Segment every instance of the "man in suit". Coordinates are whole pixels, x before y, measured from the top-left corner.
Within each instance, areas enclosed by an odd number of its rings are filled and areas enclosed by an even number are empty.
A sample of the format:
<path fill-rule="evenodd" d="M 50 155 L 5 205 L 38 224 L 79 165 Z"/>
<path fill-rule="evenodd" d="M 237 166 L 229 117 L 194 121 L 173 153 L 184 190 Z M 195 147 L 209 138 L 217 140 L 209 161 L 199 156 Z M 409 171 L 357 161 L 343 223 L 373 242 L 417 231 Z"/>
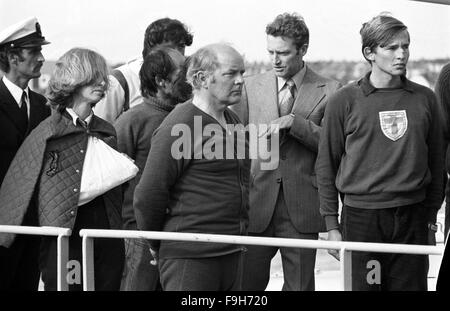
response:
<path fill-rule="evenodd" d="M 330 95 L 339 87 L 339 83 L 318 75 L 304 63 L 303 58 L 308 49 L 309 31 L 300 15 L 286 13 L 276 17 L 274 21 L 266 27 L 267 46 L 273 70 L 262 74 L 246 78 L 242 103 L 234 107 L 244 124 L 263 124 L 279 126 L 279 160 L 276 168 L 269 170 L 262 169 L 260 158 L 252 160 L 250 190 L 250 215 L 249 234 L 256 236 L 309 239 L 318 239 L 318 233 L 326 229 L 319 213 L 318 194 L 314 170 L 322 119 L 326 103 Z M 315 290 L 314 272 L 316 249 L 305 249 L 280 248 L 282 258 L 284 277 L 283 290 Z M 244 271 L 243 290 L 264 290 L 270 278 L 270 262 L 279 249 L 275 247 L 248 246 Z M 263 135 L 271 136 L 278 135 L 276 130 L 271 130 Z"/>
<path fill-rule="evenodd" d="M 5 74 L 0 81 L 0 132 L 2 136 L 0 143 L 0 184 L 2 183 L 11 162 L 25 138 L 39 123 L 50 115 L 50 108 L 45 105 L 46 101 L 45 97 L 30 90 L 28 84 L 31 79 L 39 77 L 44 60 L 40 47 L 49 43 L 42 35 L 39 23 L 36 18 L 31 18 L 13 25 L 0 32 L 0 68 Z M 0 290 L 38 290 L 39 274 L 37 259 L 39 248 L 39 240 L 34 236 L 22 236 L 8 249 L 0 247 Z M 31 213 L 25 217 L 23 225 L 35 225 L 36 215 Z"/>

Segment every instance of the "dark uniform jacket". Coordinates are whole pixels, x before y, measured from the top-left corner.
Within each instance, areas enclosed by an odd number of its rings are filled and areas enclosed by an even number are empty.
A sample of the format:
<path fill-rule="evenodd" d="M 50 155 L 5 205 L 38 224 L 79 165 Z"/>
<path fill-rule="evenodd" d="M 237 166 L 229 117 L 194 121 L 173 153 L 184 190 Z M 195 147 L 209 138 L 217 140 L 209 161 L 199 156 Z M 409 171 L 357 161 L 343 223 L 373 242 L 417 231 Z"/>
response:
<path fill-rule="evenodd" d="M 37 204 L 38 217 L 40 226 L 53 226 L 73 229 L 78 209 L 79 192 L 84 159 L 89 135 L 96 136 L 112 147 L 116 148 L 116 140 L 115 131 L 112 125 L 94 115 L 87 129 L 74 125 L 70 115 L 66 111 L 62 114 L 55 113 L 40 124 L 27 138 L 17 153 L 5 177 L 0 193 L 0 224 L 13 225 L 21 225 L 28 208 Z M 103 194 L 105 208 L 111 229 L 121 229 L 120 211 L 122 202 L 121 188 L 117 187 Z M 16 237 L 12 234 L 0 234 L 0 245 L 9 247 Z"/>
<path fill-rule="evenodd" d="M 25 118 L 23 116 L 18 105 L 12 95 L 7 88 L 2 80 L 0 78 L 0 131 L 1 135 L 0 144 L 0 186 L 8 168 L 16 153 L 25 138 L 39 123 L 50 115 L 50 108 L 44 104 L 47 102 L 45 97 L 30 90 L 29 92 L 30 106 L 30 118 L 27 127 Z"/>

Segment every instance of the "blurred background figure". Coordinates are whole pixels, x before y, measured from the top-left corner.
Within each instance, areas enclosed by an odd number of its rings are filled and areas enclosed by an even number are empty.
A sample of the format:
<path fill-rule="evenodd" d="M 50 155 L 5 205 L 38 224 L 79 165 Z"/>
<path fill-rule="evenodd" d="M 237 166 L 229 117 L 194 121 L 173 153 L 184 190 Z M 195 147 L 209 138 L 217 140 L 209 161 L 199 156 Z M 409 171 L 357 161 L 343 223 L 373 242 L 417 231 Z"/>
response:
<path fill-rule="evenodd" d="M 446 146 L 446 170 L 447 174 L 450 174 L 450 63 L 447 63 L 442 69 L 439 75 L 436 83 L 435 92 L 437 96 L 439 104 L 443 112 L 444 128 L 445 131 L 444 134 Z M 444 235 L 446 240 L 449 231 L 450 223 L 450 180 L 447 179 L 446 192 L 445 222 L 445 226 Z"/>
<path fill-rule="evenodd" d="M 135 188 L 139 181 L 145 166 L 151 145 L 151 140 L 153 133 L 169 113 L 174 109 L 176 105 L 190 99 L 192 92 L 192 88 L 186 81 L 185 65 L 185 58 L 178 50 L 164 46 L 152 48 L 145 58 L 139 73 L 142 97 L 142 104 L 138 102 L 136 106 L 120 115 L 115 123 L 115 127 L 117 132 L 118 150 L 126 154 L 134 160 L 140 171 L 135 179 L 124 185 L 124 199 L 122 213 L 124 229 L 137 230 L 135 215 L 133 208 L 133 197 Z M 159 277 L 159 272 L 156 266 L 149 264 L 153 258 L 150 251 L 148 242 L 144 239 L 125 239 L 125 262 L 121 290 L 130 291 L 151 291 L 157 289 Z"/>
<path fill-rule="evenodd" d="M 45 60 L 41 52 L 42 46 L 49 43 L 42 34 L 40 26 L 36 18 L 29 18 L 0 31 L 0 68 L 5 74 L 0 80 L 0 132 L 3 136 L 0 140 L 0 185 L 1 185 L 10 164 L 19 148 L 26 137 L 39 123 L 50 115 L 50 108 L 45 105 L 46 97 L 32 91 L 28 86 L 30 80 L 40 77 L 43 64 Z M 0 243 L 0 290 L 38 290 L 39 274 L 37 260 L 40 238 L 35 236 L 20 235 L 13 244 L 6 249 L 4 244 Z M 34 214 L 27 214 L 20 224 L 25 225 L 33 225 L 37 222 Z M 9 210 L 2 210 L 2 212 L 13 215 L 15 211 Z M 0 224 L 4 224 L 1 220 Z"/>
<path fill-rule="evenodd" d="M 155 21 L 148 26 L 145 33 L 144 41 L 144 45 L 141 57 L 130 61 L 114 70 L 110 76 L 110 87 L 104 99 L 96 106 L 95 111 L 96 115 L 112 123 L 116 120 L 119 115 L 130 108 L 143 102 L 143 99 L 140 90 L 140 86 L 139 71 L 142 65 L 144 58 L 153 47 L 160 44 L 165 44 L 177 50 L 184 55 L 186 46 L 191 46 L 193 39 L 192 34 L 188 31 L 187 26 L 175 19 L 164 18 Z"/>
<path fill-rule="evenodd" d="M 447 63 L 442 69 L 439 75 L 436 85 L 436 94 L 443 113 L 445 136 L 444 134 L 446 145 L 446 175 L 450 174 L 450 63 Z M 447 177 L 446 191 L 445 192 L 446 196 L 445 217 L 445 229 L 444 233 L 446 245 L 444 256 L 441 263 L 436 289 L 438 291 L 448 291 L 450 288 L 450 250 L 448 244 L 448 235 L 450 223 L 450 181 Z"/>
<path fill-rule="evenodd" d="M 83 186 L 82 179 L 96 173 L 92 167 L 88 169 L 85 164 L 86 154 L 93 150 L 88 140 L 93 137 L 104 142 L 112 148 L 116 148 L 116 134 L 112 125 L 93 114 L 92 107 L 103 97 L 108 85 L 108 69 L 105 59 L 96 52 L 85 49 L 76 48 L 68 51 L 58 61 L 50 81 L 47 95 L 54 113 L 39 125 L 27 138 L 11 164 L 0 192 L 0 224 L 20 225 L 22 220 L 27 213 L 32 214 L 38 219 L 34 225 L 44 226 L 65 227 L 73 230 L 69 242 L 69 264 L 75 270 L 71 273 L 77 273 L 69 284 L 69 290 L 82 290 L 81 273 L 82 252 L 79 232 L 80 228 L 111 229 L 120 229 L 122 225 L 120 212 L 122 199 L 120 187 L 114 188 L 86 202 L 81 201 Z M 95 290 L 119 290 L 124 255 L 123 241 L 114 239 L 96 239 L 94 247 L 95 251 Z M 57 290 L 56 250 L 58 241 L 52 237 L 42 237 L 39 263 L 45 290 Z M 2 245 L 10 245 L 16 236 L 9 234 L 2 241 Z"/>

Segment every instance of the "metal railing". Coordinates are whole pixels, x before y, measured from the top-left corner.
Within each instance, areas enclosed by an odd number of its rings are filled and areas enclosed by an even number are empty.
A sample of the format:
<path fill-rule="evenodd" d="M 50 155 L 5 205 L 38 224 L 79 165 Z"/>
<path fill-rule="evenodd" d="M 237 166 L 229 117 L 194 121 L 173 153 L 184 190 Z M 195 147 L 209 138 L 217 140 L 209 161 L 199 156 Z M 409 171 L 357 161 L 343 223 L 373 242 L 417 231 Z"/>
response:
<path fill-rule="evenodd" d="M 57 291 L 68 291 L 67 272 L 67 265 L 69 253 L 69 238 L 71 234 L 71 229 L 66 228 L 52 227 L 44 227 L 22 226 L 18 226 L 0 225 L 0 233 L 7 233 L 28 235 L 51 236 L 57 236 Z"/>
<path fill-rule="evenodd" d="M 255 245 L 300 248 L 331 249 L 340 250 L 340 261 L 341 281 L 342 289 L 347 291 L 352 289 L 352 270 L 351 255 L 352 251 L 359 251 L 385 253 L 412 254 L 421 255 L 442 255 L 444 250 L 443 246 L 410 245 L 404 244 L 369 243 L 357 242 L 348 242 L 344 241 L 340 242 L 316 240 L 309 240 L 285 238 L 275 238 L 225 235 L 190 233 L 161 232 L 153 231 L 102 230 L 91 229 L 82 229 L 79 234 L 82 238 L 83 278 L 83 290 L 87 291 L 91 291 L 95 290 L 94 281 L 94 257 L 93 238 L 119 238 L 138 239 L 161 240 L 183 241 L 206 242 L 246 245 Z"/>

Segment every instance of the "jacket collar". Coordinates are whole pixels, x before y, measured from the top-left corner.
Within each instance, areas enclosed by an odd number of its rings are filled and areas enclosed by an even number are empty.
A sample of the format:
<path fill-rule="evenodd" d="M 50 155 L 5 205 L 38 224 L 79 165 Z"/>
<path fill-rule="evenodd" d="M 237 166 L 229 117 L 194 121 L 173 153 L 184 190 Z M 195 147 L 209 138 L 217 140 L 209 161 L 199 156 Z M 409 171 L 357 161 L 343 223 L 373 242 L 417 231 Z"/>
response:
<path fill-rule="evenodd" d="M 154 106 L 168 112 L 171 112 L 175 107 L 175 105 L 168 104 L 161 101 L 154 97 L 144 97 L 144 103 Z"/>
<path fill-rule="evenodd" d="M 72 117 L 65 109 L 62 113 L 55 111 L 51 116 L 51 122 L 53 129 L 53 134 L 52 138 L 60 137 L 77 132 L 86 132 L 86 129 L 80 126 L 74 125 Z M 116 136 L 116 134 L 113 126 L 106 121 L 98 117 L 94 114 L 89 124 L 89 134 L 100 133 L 107 136 Z"/>
<path fill-rule="evenodd" d="M 77 124 L 77 119 L 81 119 L 72 108 L 66 108 L 67 113 L 68 112 L 72 119 L 74 125 L 76 126 Z M 89 126 L 91 119 L 92 121 L 92 117 L 94 114 L 92 110 L 91 109 L 91 112 L 88 117 L 84 120 L 82 120 L 88 124 Z"/>
<path fill-rule="evenodd" d="M 19 105 L 22 97 L 23 92 L 25 91 L 26 94 L 29 99 L 29 89 L 27 86 L 25 89 L 21 89 L 20 87 L 16 85 L 12 82 L 5 76 L 4 75 L 2 79 L 5 86 L 9 91 L 14 98 L 17 104 Z"/>
<path fill-rule="evenodd" d="M 305 62 L 303 62 L 303 66 L 301 70 L 298 71 L 295 75 L 290 78 L 294 83 L 296 87 L 297 91 L 300 88 L 303 82 L 306 72 L 306 66 Z M 278 91 L 279 93 L 284 86 L 285 86 L 287 79 L 277 77 L 277 85 Z"/>

